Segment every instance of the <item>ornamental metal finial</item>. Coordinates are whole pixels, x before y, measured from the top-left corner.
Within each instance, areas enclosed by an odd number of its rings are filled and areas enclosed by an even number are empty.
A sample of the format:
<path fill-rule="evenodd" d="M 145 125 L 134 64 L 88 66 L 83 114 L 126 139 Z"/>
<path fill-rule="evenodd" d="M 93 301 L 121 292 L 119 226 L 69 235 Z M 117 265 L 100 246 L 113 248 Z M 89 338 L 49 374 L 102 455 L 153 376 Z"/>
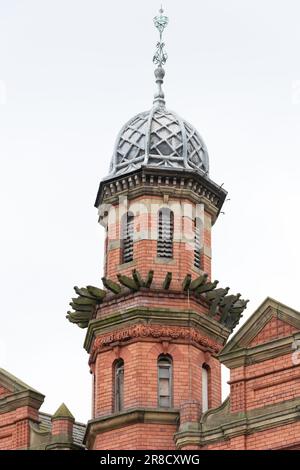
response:
<path fill-rule="evenodd" d="M 162 5 L 158 14 L 153 20 L 155 26 L 159 32 L 159 40 L 156 46 L 156 51 L 154 55 L 153 60 L 154 64 L 158 66 L 155 71 L 156 82 L 158 86 L 158 90 L 154 97 L 154 105 L 158 107 L 164 107 L 165 105 L 164 94 L 162 88 L 163 80 L 165 73 L 163 66 L 166 63 L 168 56 L 164 49 L 165 45 L 162 39 L 163 32 L 169 22 L 169 18 L 163 14 L 164 12 Z"/>

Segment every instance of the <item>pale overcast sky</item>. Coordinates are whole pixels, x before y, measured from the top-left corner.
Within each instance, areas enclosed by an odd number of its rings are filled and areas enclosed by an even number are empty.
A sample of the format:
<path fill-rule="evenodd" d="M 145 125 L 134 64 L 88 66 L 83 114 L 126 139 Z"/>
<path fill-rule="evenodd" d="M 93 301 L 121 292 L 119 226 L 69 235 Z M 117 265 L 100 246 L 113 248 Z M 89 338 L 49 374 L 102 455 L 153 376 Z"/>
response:
<path fill-rule="evenodd" d="M 130 117 L 151 107 L 154 89 L 152 57 L 157 39 L 152 20 L 160 4 L 156 1 L 119 0 L 113 2 L 96 0 L 0 0 L 0 200 L 1 210 L 0 253 L 1 307 L 0 365 L 46 395 L 43 410 L 53 413 L 63 400 L 78 420 L 89 420 L 91 405 L 91 381 L 87 364 L 88 356 L 83 347 L 85 332 L 65 319 L 74 285 L 100 284 L 103 258 L 103 232 L 97 221 L 97 211 L 93 206 L 99 182 L 107 173 L 115 139 L 120 128 Z M 300 311 L 298 276 L 300 261 L 299 241 L 300 171 L 300 56 L 300 2 L 295 0 L 165 0 L 164 5 L 170 21 L 165 37 L 169 58 L 166 67 L 165 90 L 167 105 L 192 123 L 201 133 L 209 150 L 211 179 L 228 189 L 230 199 L 213 230 L 213 277 L 251 300 L 245 318 L 269 295 Z"/>

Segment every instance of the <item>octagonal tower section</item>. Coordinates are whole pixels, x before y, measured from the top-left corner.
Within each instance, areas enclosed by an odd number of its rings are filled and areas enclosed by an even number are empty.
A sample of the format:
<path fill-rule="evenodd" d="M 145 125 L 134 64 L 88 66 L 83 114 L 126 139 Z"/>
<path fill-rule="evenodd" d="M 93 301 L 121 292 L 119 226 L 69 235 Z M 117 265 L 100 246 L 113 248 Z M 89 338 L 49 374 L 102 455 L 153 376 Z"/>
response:
<path fill-rule="evenodd" d="M 227 193 L 207 177 L 195 171 L 142 167 L 128 174 L 107 179 L 101 182 L 96 202 L 99 213 L 99 221 L 106 231 L 105 260 L 103 283 L 109 293 L 96 308 L 93 319 L 89 321 L 85 347 L 90 355 L 89 363 L 93 379 L 93 415 L 88 424 L 85 443 L 89 449 L 175 449 L 174 435 L 179 431 L 183 433 L 198 428 L 201 413 L 221 404 L 221 367 L 217 356 L 230 334 L 230 329 L 220 321 L 220 317 L 212 315 L 205 293 L 217 286 L 211 278 L 211 228 L 217 219 Z"/>

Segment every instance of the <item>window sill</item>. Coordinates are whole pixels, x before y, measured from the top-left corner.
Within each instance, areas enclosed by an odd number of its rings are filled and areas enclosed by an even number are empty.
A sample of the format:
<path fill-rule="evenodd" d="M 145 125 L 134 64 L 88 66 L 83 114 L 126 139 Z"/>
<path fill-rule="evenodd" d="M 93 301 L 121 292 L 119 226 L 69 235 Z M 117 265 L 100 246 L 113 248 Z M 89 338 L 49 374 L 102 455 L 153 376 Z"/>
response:
<path fill-rule="evenodd" d="M 176 264 L 176 260 L 173 258 L 167 258 L 157 257 L 154 259 L 154 263 L 157 264 L 167 264 L 174 265 Z"/>
<path fill-rule="evenodd" d="M 135 267 L 136 265 L 136 260 L 131 261 L 126 263 L 119 264 L 117 267 L 117 270 L 120 270 L 128 268 Z"/>
<path fill-rule="evenodd" d="M 193 272 L 199 275 L 200 275 L 204 274 L 204 270 L 200 268 L 195 268 L 197 267 L 193 266 L 192 269 Z"/>

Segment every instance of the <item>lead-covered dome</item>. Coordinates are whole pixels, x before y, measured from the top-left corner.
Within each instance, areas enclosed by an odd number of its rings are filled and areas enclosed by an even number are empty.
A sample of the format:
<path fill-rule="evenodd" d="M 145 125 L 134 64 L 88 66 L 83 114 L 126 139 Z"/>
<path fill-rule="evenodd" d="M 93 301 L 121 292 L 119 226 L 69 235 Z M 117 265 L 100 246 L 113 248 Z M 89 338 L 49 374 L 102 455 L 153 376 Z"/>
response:
<path fill-rule="evenodd" d="M 134 171 L 142 166 L 177 169 L 182 170 L 186 169 L 208 174 L 209 168 L 209 161 L 207 149 L 201 137 L 194 127 L 173 112 L 166 109 L 164 95 L 162 88 L 165 71 L 163 67 L 167 59 L 167 55 L 162 37 L 163 32 L 169 21 L 162 8 L 154 19 L 155 26 L 159 32 L 159 41 L 156 46 L 156 51 L 152 61 L 158 66 L 154 71 L 157 87 L 157 91 L 154 97 L 153 108 L 149 111 L 138 114 L 125 124 L 118 135 L 110 167 L 110 176 L 122 175 Z"/>
<path fill-rule="evenodd" d="M 125 124 L 118 135 L 110 168 L 110 174 L 119 175 L 130 172 L 144 166 L 166 168 L 195 170 L 199 172 L 208 174 L 209 168 L 209 161 L 207 149 L 202 138 L 192 125 L 181 118 L 175 113 L 166 109 L 164 106 L 155 106 L 149 111 L 143 112 L 137 115 Z"/>

